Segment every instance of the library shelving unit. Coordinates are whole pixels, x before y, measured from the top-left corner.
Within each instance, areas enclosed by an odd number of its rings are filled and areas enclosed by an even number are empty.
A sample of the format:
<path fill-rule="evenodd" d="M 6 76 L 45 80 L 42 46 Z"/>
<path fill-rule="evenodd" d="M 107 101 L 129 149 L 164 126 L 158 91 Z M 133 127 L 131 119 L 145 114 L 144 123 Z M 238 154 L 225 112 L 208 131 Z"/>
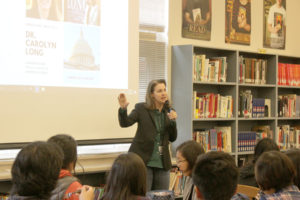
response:
<path fill-rule="evenodd" d="M 281 85 L 277 85 L 277 95 L 294 94 L 300 95 L 300 87 L 298 86 L 291 86 Z M 277 120 L 277 125 L 282 125 L 286 124 L 291 125 L 300 125 L 300 118 L 299 116 L 297 117 L 278 117 Z M 300 64 L 300 57 L 281 56 L 279 54 L 278 59 L 278 63 L 285 63 L 296 64 Z M 297 72 L 299 77 L 300 75 L 299 75 L 300 71 Z M 278 110 L 276 112 L 277 114 L 278 112 Z M 277 109 L 279 108 L 278 107 L 277 105 Z M 298 69 L 300 70 L 300 68 Z"/>
<path fill-rule="evenodd" d="M 259 53 L 235 50 L 211 48 L 191 45 L 180 45 L 172 47 L 172 85 L 171 90 L 173 107 L 175 108 L 178 115 L 177 121 L 178 135 L 177 139 L 173 144 L 174 149 L 184 141 L 192 139 L 194 129 L 211 129 L 217 126 L 231 126 L 231 153 L 238 162 L 239 156 L 249 155 L 253 154 L 253 151 L 247 151 L 239 152 L 238 147 L 238 133 L 244 131 L 250 131 L 253 126 L 269 126 L 275 138 L 276 132 L 276 127 L 283 124 L 294 125 L 300 125 L 300 117 L 278 117 L 278 95 L 285 94 L 295 94 L 300 95 L 300 86 L 283 86 L 278 84 L 278 63 L 280 62 L 296 64 L 300 64 L 300 58 L 283 56 L 275 54 L 263 54 Z M 194 118 L 194 91 L 201 93 L 216 93 L 224 96 L 228 95 L 232 96 L 233 102 L 233 114 L 231 118 Z M 193 55 L 205 54 L 206 58 L 222 57 L 226 57 L 227 63 L 227 75 L 226 82 L 210 82 L 194 81 L 194 66 Z M 250 90 L 254 98 L 271 99 L 271 110 L 269 117 L 251 118 L 240 117 L 239 112 L 240 91 Z M 239 62 L 240 56 L 245 58 L 262 59 L 266 60 L 266 82 L 257 84 L 250 83 L 241 83 L 239 79 L 240 71 L 240 67 Z"/>

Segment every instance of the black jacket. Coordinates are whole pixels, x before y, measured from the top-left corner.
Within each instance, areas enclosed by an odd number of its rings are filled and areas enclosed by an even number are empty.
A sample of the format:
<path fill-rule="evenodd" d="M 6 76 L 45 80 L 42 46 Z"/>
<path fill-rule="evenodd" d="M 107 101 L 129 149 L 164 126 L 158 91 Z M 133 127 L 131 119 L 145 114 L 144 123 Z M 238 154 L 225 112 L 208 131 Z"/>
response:
<path fill-rule="evenodd" d="M 253 163 L 249 163 L 247 164 L 240 169 L 240 173 L 239 184 L 252 186 L 257 187 L 258 187 L 258 186 L 255 179 L 254 169 L 254 165 Z"/>
<path fill-rule="evenodd" d="M 154 147 L 154 143 L 157 132 L 155 124 L 154 117 L 153 113 L 145 107 L 145 103 L 138 103 L 128 116 L 127 112 L 122 112 L 121 107 L 119 110 L 119 123 L 121 127 L 128 127 L 132 125 L 137 122 L 138 124 L 137 130 L 135 136 L 131 145 L 129 151 L 137 154 L 144 160 L 145 164 L 147 164 L 152 155 Z M 166 111 L 162 111 L 165 113 L 165 127 L 163 135 L 162 143 L 163 147 L 163 154 L 162 158 L 163 164 L 165 170 L 169 170 L 171 167 L 171 162 L 169 150 L 168 146 L 169 142 L 175 141 L 177 137 L 177 133 L 176 122 L 171 123 L 171 121 L 168 117 Z"/>

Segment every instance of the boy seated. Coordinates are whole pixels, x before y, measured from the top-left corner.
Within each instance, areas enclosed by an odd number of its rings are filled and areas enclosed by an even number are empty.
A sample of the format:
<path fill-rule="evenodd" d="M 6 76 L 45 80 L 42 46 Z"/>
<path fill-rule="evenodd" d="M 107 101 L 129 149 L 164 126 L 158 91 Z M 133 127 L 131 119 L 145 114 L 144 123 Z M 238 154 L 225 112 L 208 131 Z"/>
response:
<path fill-rule="evenodd" d="M 241 194 L 234 195 L 236 192 L 239 174 L 234 158 L 230 155 L 226 153 L 222 152 L 208 152 L 208 153 L 200 155 L 197 160 L 196 164 L 194 168 L 192 177 L 194 184 L 196 187 L 197 197 L 202 200 L 228 200 L 232 199 L 232 198 L 236 200 L 241 199 L 249 199 L 249 198 Z"/>
<path fill-rule="evenodd" d="M 34 142 L 25 146 L 18 154 L 13 164 L 11 172 L 12 176 L 12 186 L 10 200 L 23 200 L 28 199 L 32 200 L 37 199 L 48 199 L 51 192 L 55 187 L 62 164 L 63 154 L 61 150 L 57 145 L 44 142 Z"/>

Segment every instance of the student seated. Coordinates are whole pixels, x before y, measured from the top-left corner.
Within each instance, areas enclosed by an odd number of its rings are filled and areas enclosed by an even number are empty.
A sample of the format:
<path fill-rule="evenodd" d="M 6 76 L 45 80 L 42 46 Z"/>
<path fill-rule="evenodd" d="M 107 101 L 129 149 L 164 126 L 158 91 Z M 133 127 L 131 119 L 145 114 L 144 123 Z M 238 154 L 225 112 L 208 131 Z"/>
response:
<path fill-rule="evenodd" d="M 296 175 L 294 179 L 294 183 L 300 190 L 300 150 L 298 149 L 292 149 L 285 152 L 285 153 L 291 160 L 294 165 L 294 166 L 296 170 Z"/>
<path fill-rule="evenodd" d="M 277 145 L 272 139 L 268 138 L 263 138 L 265 139 L 261 139 L 256 145 L 254 151 L 254 157 L 252 161 L 244 166 L 240 169 L 240 173 L 239 184 L 252 186 L 257 187 L 259 187 L 258 186 L 255 179 L 254 168 L 255 163 L 261 154 L 265 152 L 274 150 L 279 151 L 279 149 Z"/>
<path fill-rule="evenodd" d="M 192 171 L 195 164 L 198 156 L 201 154 L 205 153 L 205 152 L 202 146 L 198 143 L 192 140 L 183 143 L 177 147 L 176 152 L 176 157 L 177 165 L 178 167 L 185 177 L 184 187 L 183 192 L 183 200 L 195 200 L 197 199 L 196 192 L 194 189 L 194 185 L 192 179 Z"/>
<path fill-rule="evenodd" d="M 255 174 L 256 180 L 261 190 L 259 193 L 258 198 L 260 200 L 276 199 L 281 200 L 300 200 L 300 192 L 297 186 L 293 185 L 293 180 L 296 174 L 296 171 L 293 165 L 291 160 L 284 154 L 280 152 L 276 151 L 270 151 L 262 154 L 257 161 L 255 165 Z"/>
<path fill-rule="evenodd" d="M 245 196 L 240 194 L 234 195 L 236 191 L 239 173 L 234 158 L 230 155 L 226 153 L 222 152 L 216 152 L 212 151 L 204 154 L 201 154 L 198 158 L 193 171 L 192 177 L 195 187 L 198 198 L 202 200 L 230 200 L 231 198 L 238 199 L 249 199 Z"/>
<path fill-rule="evenodd" d="M 67 199 L 75 200 L 79 199 L 78 195 L 72 193 L 81 188 L 82 186 L 79 182 L 77 178 L 72 175 L 72 173 L 74 170 L 76 165 L 77 157 L 77 144 L 73 137 L 70 136 L 65 134 L 60 134 L 50 137 L 47 142 L 50 143 L 54 143 L 56 144 L 62 149 L 64 156 L 62 168 L 59 175 L 59 179 L 57 183 L 56 187 L 52 192 L 51 200 L 61 200 L 66 199 L 66 198 L 65 198 L 67 194 L 73 194 L 67 198 Z"/>
<path fill-rule="evenodd" d="M 145 165 L 142 159 L 135 153 L 130 152 L 128 153 L 119 155 L 115 160 L 112 166 L 110 173 L 109 173 L 105 187 L 103 196 L 100 200 L 150 200 L 145 197 L 146 193 L 146 174 L 147 174 Z M 80 200 L 93 200 L 93 197 L 91 187 L 87 186 L 84 186 L 80 195 Z"/>
<path fill-rule="evenodd" d="M 51 192 L 55 187 L 62 164 L 63 154 L 61 150 L 57 145 L 44 142 L 34 142 L 25 146 L 18 154 L 14 162 L 11 170 L 12 180 L 12 187 L 9 199 L 14 200 L 24 200 L 28 199 L 32 200 L 37 199 L 49 199 Z"/>

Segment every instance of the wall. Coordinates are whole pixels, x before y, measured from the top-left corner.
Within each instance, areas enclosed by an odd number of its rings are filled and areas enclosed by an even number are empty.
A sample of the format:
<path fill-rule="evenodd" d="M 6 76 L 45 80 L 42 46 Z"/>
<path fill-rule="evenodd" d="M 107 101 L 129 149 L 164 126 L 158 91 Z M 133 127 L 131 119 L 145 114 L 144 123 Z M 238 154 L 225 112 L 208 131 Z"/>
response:
<path fill-rule="evenodd" d="M 203 46 L 220 48 L 244 50 L 247 51 L 258 51 L 258 49 L 263 49 L 263 0 L 252 0 L 251 3 L 251 41 L 250 46 L 231 44 L 225 44 L 225 0 L 212 0 L 212 26 L 211 41 L 196 40 L 183 38 L 181 37 L 182 9 L 181 5 L 183 0 L 170 0 L 169 5 L 169 47 L 171 48 L 172 45 L 191 44 L 198 46 Z M 300 15 L 300 0 L 287 0 L 287 17 L 286 22 L 287 26 L 286 49 L 284 50 L 269 49 L 265 49 L 266 53 L 287 55 L 294 56 L 300 56 L 300 51 L 298 50 L 300 45 L 300 39 L 299 35 L 300 31 L 299 21 Z M 169 56 L 169 61 L 171 60 Z"/>

